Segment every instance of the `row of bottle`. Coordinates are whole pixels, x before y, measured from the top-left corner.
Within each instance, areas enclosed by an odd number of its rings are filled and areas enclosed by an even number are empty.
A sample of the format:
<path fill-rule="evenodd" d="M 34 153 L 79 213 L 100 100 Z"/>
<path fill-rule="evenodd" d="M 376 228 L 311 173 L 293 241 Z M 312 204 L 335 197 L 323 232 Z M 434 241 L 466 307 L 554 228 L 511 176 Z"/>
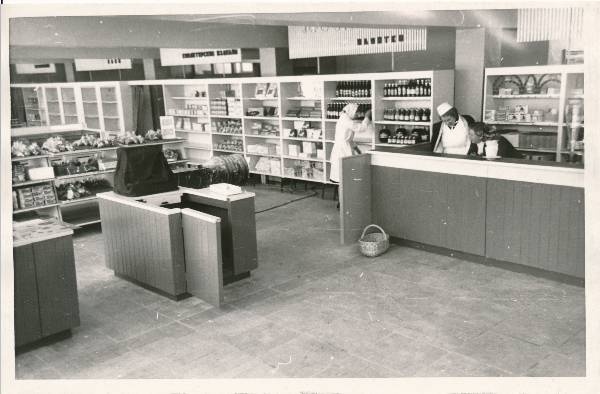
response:
<path fill-rule="evenodd" d="M 429 122 L 430 120 L 431 110 L 427 108 L 388 108 L 384 110 L 383 116 L 383 120 L 396 121 L 424 122 Z"/>
<path fill-rule="evenodd" d="M 379 139 L 381 143 L 396 144 L 403 144 L 407 145 L 414 144 L 421 142 L 427 142 L 429 139 L 429 131 L 426 129 L 416 128 L 410 131 L 403 128 L 400 128 L 393 132 L 385 128 L 384 128 L 379 131 Z"/>
<path fill-rule="evenodd" d="M 349 81 L 337 82 L 335 94 L 335 97 L 371 97 L 371 81 L 365 80 L 360 81 Z"/>
<path fill-rule="evenodd" d="M 331 102 L 333 103 L 328 103 L 326 113 L 326 119 L 338 119 L 342 110 L 349 102 Z M 354 119 L 360 120 L 364 119 L 365 115 L 367 111 L 371 110 L 371 104 L 366 103 L 358 104 L 358 107 L 354 117 Z"/>
<path fill-rule="evenodd" d="M 395 82 L 385 83 L 383 93 L 383 97 L 426 97 L 431 96 L 431 79 L 403 79 Z"/>

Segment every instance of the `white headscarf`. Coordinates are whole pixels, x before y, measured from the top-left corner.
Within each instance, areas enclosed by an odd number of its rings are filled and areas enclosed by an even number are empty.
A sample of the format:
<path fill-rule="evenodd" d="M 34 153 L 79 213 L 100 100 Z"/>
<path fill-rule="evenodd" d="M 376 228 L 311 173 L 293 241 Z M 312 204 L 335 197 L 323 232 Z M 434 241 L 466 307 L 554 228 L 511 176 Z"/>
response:
<path fill-rule="evenodd" d="M 354 119 L 358 106 L 356 103 L 349 103 L 343 108 L 342 112 L 347 114 L 350 119 Z"/>

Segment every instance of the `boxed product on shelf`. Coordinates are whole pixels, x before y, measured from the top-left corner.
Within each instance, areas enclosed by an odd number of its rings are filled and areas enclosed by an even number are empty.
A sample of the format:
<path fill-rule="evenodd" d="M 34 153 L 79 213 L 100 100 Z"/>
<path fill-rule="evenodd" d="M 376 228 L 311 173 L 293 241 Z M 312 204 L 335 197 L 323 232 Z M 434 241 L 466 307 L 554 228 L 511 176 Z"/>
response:
<path fill-rule="evenodd" d="M 316 153 L 316 157 L 320 159 L 325 159 L 325 153 L 324 149 L 317 149 Z"/>
<path fill-rule="evenodd" d="M 262 107 L 251 107 L 247 109 L 246 114 L 248 116 L 264 116 L 264 108 Z"/>
<path fill-rule="evenodd" d="M 227 102 L 228 115 L 233 116 L 241 116 L 243 112 L 242 103 L 242 101 L 238 98 L 232 97 L 228 97 L 226 98 Z"/>
<path fill-rule="evenodd" d="M 29 168 L 27 171 L 30 180 L 39 180 L 43 179 L 54 178 L 54 172 L 52 168 L 53 167 L 39 167 L 35 168 Z"/>
<path fill-rule="evenodd" d="M 518 104 L 514 106 L 514 113 L 527 114 L 528 112 L 528 105 Z"/>
<path fill-rule="evenodd" d="M 299 156 L 300 151 L 300 147 L 299 146 L 294 144 L 290 144 L 289 146 L 288 144 L 288 155 L 291 156 Z"/>
<path fill-rule="evenodd" d="M 312 139 L 320 139 L 322 135 L 322 131 L 321 129 L 317 129 L 310 128 L 306 129 L 307 134 L 307 138 Z"/>
<path fill-rule="evenodd" d="M 19 205 L 16 191 L 12 191 L 12 200 L 13 210 L 17 210 L 19 209 Z"/>
<path fill-rule="evenodd" d="M 316 155 L 316 143 L 312 142 L 303 141 L 302 144 L 302 152 L 309 156 L 306 157 L 314 157 L 312 156 Z"/>
<path fill-rule="evenodd" d="M 499 91 L 499 95 L 503 95 L 501 96 L 508 95 L 512 95 L 512 88 L 500 88 Z"/>
<path fill-rule="evenodd" d="M 24 182 L 28 180 L 27 177 L 27 163 L 13 163 L 12 168 L 12 179 L 13 183 L 15 183 Z"/>
<path fill-rule="evenodd" d="M 256 162 L 255 167 L 254 165 L 254 170 L 260 172 L 270 172 L 270 163 L 268 158 L 266 157 L 260 157 Z"/>
<path fill-rule="evenodd" d="M 279 175 L 281 174 L 281 170 L 280 169 L 281 165 L 280 160 L 276 159 L 270 159 L 269 161 L 270 173 L 272 173 L 274 175 Z"/>

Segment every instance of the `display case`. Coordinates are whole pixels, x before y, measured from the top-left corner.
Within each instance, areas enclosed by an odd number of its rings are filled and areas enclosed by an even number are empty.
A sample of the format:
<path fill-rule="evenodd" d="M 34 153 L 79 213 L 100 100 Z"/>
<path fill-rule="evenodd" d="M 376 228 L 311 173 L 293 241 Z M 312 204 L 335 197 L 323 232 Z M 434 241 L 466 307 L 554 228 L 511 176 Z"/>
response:
<path fill-rule="evenodd" d="M 498 132 L 506 138 L 528 159 L 537 160 L 583 162 L 583 110 L 584 94 L 582 65 L 552 65 L 544 66 L 497 68 L 488 68 L 485 72 L 485 91 L 482 121 L 495 127 Z"/>
<path fill-rule="evenodd" d="M 43 87 L 37 86 L 11 87 L 11 128 L 48 126 L 48 119 L 46 103 Z"/>
<path fill-rule="evenodd" d="M 95 130 L 112 134 L 119 134 L 132 129 L 132 106 L 129 86 L 118 82 L 83 82 L 81 83 L 53 83 L 33 85 L 21 84 L 11 86 L 12 128 L 20 128 L 27 127 L 44 131 L 43 127 L 50 126 L 77 126 L 91 130 Z M 20 111 L 23 106 L 26 112 Z"/>

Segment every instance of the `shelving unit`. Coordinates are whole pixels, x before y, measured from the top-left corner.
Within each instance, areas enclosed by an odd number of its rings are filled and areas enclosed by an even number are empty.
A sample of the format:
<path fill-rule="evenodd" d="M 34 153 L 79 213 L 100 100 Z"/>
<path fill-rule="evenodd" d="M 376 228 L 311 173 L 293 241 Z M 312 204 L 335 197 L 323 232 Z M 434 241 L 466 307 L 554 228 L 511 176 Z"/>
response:
<path fill-rule="evenodd" d="M 116 82 L 88 82 L 66 83 L 28 84 L 14 84 L 10 86 L 13 91 L 20 89 L 23 93 L 23 97 L 32 97 L 32 92 L 36 93 L 38 105 L 29 110 L 39 112 L 40 120 L 36 123 L 28 122 L 24 124 L 20 123 L 21 127 L 37 127 L 40 133 L 44 131 L 44 127 L 51 126 L 80 125 L 83 129 L 98 131 L 111 134 L 118 134 L 132 129 L 132 114 L 131 91 L 127 83 Z M 12 103 L 13 113 L 19 105 L 25 104 Z"/>
<path fill-rule="evenodd" d="M 379 143 L 378 132 L 381 128 L 396 125 L 411 128 L 424 128 L 429 135 L 433 121 L 423 122 L 387 122 L 382 119 L 383 109 L 395 106 L 402 107 L 419 106 L 431 109 L 443 101 L 452 103 L 453 91 L 453 71 L 449 70 L 431 71 L 361 74 L 359 78 L 356 74 L 225 79 L 134 81 L 129 82 L 130 86 L 151 85 L 162 85 L 165 107 L 165 114 L 174 116 L 176 123 L 176 134 L 186 142 L 182 147 L 185 159 L 191 163 L 200 163 L 214 156 L 236 153 L 242 153 L 248 162 L 251 173 L 324 183 L 329 183 L 330 157 L 334 142 L 337 119 L 327 119 L 326 108 L 329 103 L 353 102 L 370 105 L 373 111 L 376 131 L 372 139 L 361 143 L 362 150 L 372 149 Z M 432 93 L 430 97 L 382 97 L 384 84 L 393 81 L 418 78 L 431 80 Z M 336 96 L 335 91 L 338 82 L 356 83 L 357 79 L 371 87 L 371 94 L 366 97 Z M 231 139 L 240 139 L 243 152 L 238 152 L 221 145 Z M 228 122 L 235 122 L 239 130 L 236 134 L 218 130 Z M 300 129 L 304 127 L 307 134 L 306 138 L 288 135 L 292 129 Z M 177 127 L 178 119 L 190 119 L 185 127 Z M 310 158 L 293 155 L 302 153 L 308 148 Z M 314 133 L 313 138 L 308 138 L 308 132 Z"/>
<path fill-rule="evenodd" d="M 544 66 L 498 68 L 489 68 L 485 70 L 485 90 L 483 110 L 483 118 L 486 123 L 494 125 L 518 149 L 529 158 L 559 161 L 578 162 L 582 160 L 584 149 L 584 96 L 583 65 L 552 65 Z"/>
<path fill-rule="evenodd" d="M 11 158 L 13 165 L 28 166 L 18 171 L 24 178 L 28 173 L 27 168 L 53 167 L 53 177 L 44 179 L 34 180 L 27 179 L 17 182 L 13 182 L 13 190 L 17 195 L 17 204 L 20 204 L 19 190 L 37 187 L 39 191 L 29 190 L 22 198 L 32 202 L 36 194 L 38 202 L 45 198 L 45 204 L 37 206 L 13 206 L 13 213 L 16 219 L 27 218 L 31 215 L 40 216 L 51 216 L 70 224 L 83 226 L 99 222 L 99 213 L 97 201 L 95 194 L 111 190 L 114 183 L 114 177 L 118 146 L 93 149 L 85 149 L 45 154 L 35 156 Z M 78 139 L 83 135 L 100 133 L 96 130 L 80 130 L 47 131 L 43 133 L 26 135 L 30 140 L 38 142 L 39 147 L 48 136 L 60 135 L 70 142 Z M 87 186 L 88 191 L 94 193 L 94 195 L 79 198 L 65 199 L 65 195 L 58 193 L 62 185 L 82 181 L 92 181 L 100 179 L 104 182 L 92 182 L 93 187 Z M 62 163 L 77 163 L 86 164 L 91 159 L 95 160 L 96 170 L 89 171 L 89 167 L 75 166 L 71 169 L 71 165 L 59 167 Z M 147 145 L 164 145 L 181 144 L 184 140 L 165 140 L 151 143 Z M 169 164 L 183 164 L 188 160 L 175 160 Z M 63 173 L 73 170 L 79 172 L 68 174 Z M 18 132 L 13 138 L 19 138 Z"/>

